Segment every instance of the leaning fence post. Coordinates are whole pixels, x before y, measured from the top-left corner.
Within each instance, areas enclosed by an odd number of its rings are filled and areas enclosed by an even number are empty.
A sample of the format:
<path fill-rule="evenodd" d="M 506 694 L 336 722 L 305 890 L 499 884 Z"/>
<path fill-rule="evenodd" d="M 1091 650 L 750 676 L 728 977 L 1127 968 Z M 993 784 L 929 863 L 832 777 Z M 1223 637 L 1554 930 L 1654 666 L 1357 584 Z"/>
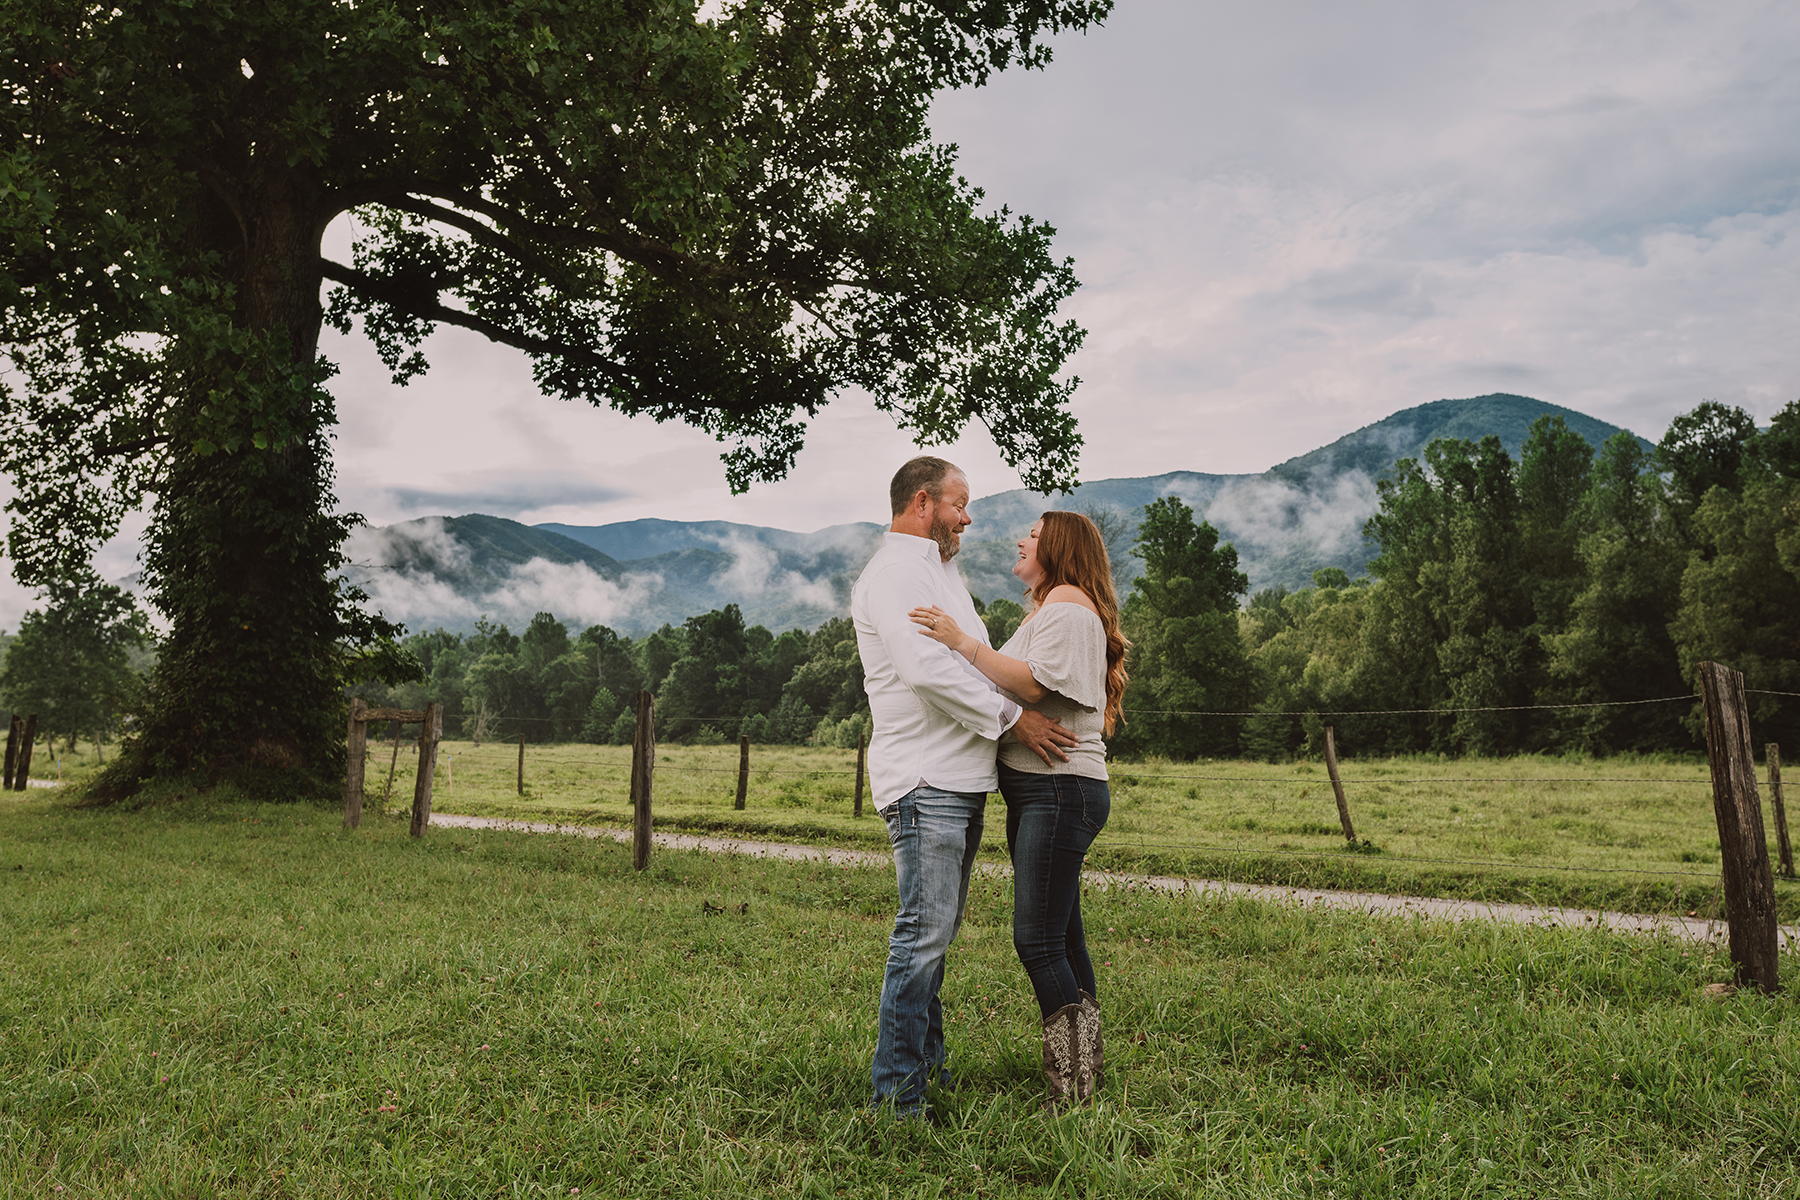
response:
<path fill-rule="evenodd" d="M 866 734 L 859 732 L 853 816 L 860 818 L 863 812 L 864 784 L 866 757 Z"/>
<path fill-rule="evenodd" d="M 735 809 L 743 811 L 746 807 L 750 765 L 750 743 L 747 735 L 741 735 L 739 747 L 740 755 L 735 804 Z"/>
<path fill-rule="evenodd" d="M 652 824 L 651 803 L 655 750 L 653 723 L 653 701 L 649 691 L 640 691 L 637 696 L 636 727 L 634 735 L 631 777 L 631 796 L 633 807 L 633 865 L 636 870 L 646 869 L 650 861 Z"/>
<path fill-rule="evenodd" d="M 1332 726 L 1326 726 L 1324 730 L 1324 752 L 1329 777 L 1334 791 L 1338 813 L 1342 830 L 1349 844 L 1354 846 L 1356 839 L 1347 803 L 1345 791 L 1341 781 L 1335 749 L 1334 730 Z"/>
<path fill-rule="evenodd" d="M 518 753 L 517 788 L 517 794 L 522 796 L 525 794 L 524 779 L 525 747 L 525 737 L 522 732 L 519 736 Z"/>
<path fill-rule="evenodd" d="M 415 793 L 410 832 L 413 837 L 420 837 L 430 822 L 433 783 L 439 742 L 442 735 L 442 709 L 437 703 L 428 703 L 425 708 L 420 738 L 419 758 L 415 786 Z"/>
<path fill-rule="evenodd" d="M 1781 776 L 1781 767 L 1779 745 L 1775 743 L 1768 743 L 1765 749 L 1773 811 L 1777 828 L 1779 853 L 1783 876 L 1790 878 L 1796 876 L 1785 813 Z"/>
<path fill-rule="evenodd" d="M 400 744 L 401 721 L 396 720 L 391 723 L 392 728 L 393 744 L 390 768 L 384 789 L 383 800 L 384 809 L 391 797 L 392 785 L 397 768 L 397 761 Z"/>
<path fill-rule="evenodd" d="M 348 720 L 347 741 L 347 766 L 343 826 L 344 830 L 359 828 L 364 801 L 363 791 L 365 774 L 366 740 L 365 702 L 359 697 L 351 700 Z"/>
<path fill-rule="evenodd" d="M 27 716 L 22 730 L 20 747 L 14 770 L 14 790 L 24 791 L 28 788 L 29 775 L 37 729 L 38 715 L 34 713 Z"/>
<path fill-rule="evenodd" d="M 1778 937 L 1773 882 L 1759 800 L 1742 674 L 1718 663 L 1704 662 L 1698 665 L 1704 707 L 1716 822 L 1720 840 L 1729 947 L 1739 984 L 1753 983 L 1766 992 L 1778 991 Z"/>
<path fill-rule="evenodd" d="M 18 743 L 21 731 L 21 722 L 17 714 L 12 714 L 10 720 L 4 759 L 4 790 L 11 790 L 13 786 L 15 769 L 18 752 Z"/>

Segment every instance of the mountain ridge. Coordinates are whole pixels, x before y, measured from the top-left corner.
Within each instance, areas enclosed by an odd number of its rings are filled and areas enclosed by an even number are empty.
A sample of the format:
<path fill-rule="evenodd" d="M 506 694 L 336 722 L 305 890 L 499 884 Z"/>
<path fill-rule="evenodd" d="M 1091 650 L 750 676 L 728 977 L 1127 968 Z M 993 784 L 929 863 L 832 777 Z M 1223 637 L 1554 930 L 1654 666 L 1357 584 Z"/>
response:
<path fill-rule="evenodd" d="M 652 517 L 591 527 L 549 522 L 532 526 L 484 514 L 432 517 L 357 532 L 352 558 L 370 560 L 349 574 L 385 611 L 412 626 L 471 627 L 480 616 L 520 623 L 536 611 L 551 611 L 578 624 L 603 623 L 636 634 L 730 603 L 740 604 L 747 621 L 774 629 L 807 628 L 846 612 L 850 584 L 878 543 L 884 525 L 872 521 L 841 524 L 806 533 L 721 521 L 681 522 Z M 1187 471 L 1089 481 L 1058 497 L 1015 488 L 981 497 L 969 506 L 973 521 L 957 562 L 971 590 L 985 600 L 1019 595 L 1011 573 L 1016 541 L 1047 508 L 1084 509 L 1115 515 L 1128 546 L 1143 505 L 1164 496 L 1178 497 L 1236 547 L 1252 588 L 1306 586 L 1317 567 L 1342 567 L 1354 577 L 1363 573 L 1375 550 L 1362 542 L 1362 524 L 1378 509 L 1377 483 L 1400 457 L 1417 457 L 1434 438 L 1496 435 L 1516 459 L 1534 419 L 1555 414 L 1596 447 L 1620 428 L 1564 407 L 1511 393 L 1441 400 L 1406 408 L 1257 474 L 1226 475 Z M 1125 558 L 1121 574 L 1127 582 L 1141 569 L 1135 558 Z"/>

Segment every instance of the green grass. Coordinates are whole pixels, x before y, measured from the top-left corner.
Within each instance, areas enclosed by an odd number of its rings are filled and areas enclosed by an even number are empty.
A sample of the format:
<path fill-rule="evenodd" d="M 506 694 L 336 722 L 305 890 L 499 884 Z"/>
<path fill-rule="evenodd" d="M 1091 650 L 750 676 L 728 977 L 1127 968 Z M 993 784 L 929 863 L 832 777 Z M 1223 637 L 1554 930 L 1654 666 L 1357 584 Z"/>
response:
<path fill-rule="evenodd" d="M 1677 942 L 1610 934 L 1386 919 L 1117 890 L 1085 897 L 1107 1017 L 1109 1087 L 1098 1109 L 1051 1120 L 1040 1115 L 1035 1009 L 1010 945 L 1006 888 L 981 885 L 944 986 L 950 1042 L 965 1079 L 932 1128 L 877 1125 L 862 1110 L 892 898 L 891 873 L 658 852 L 649 872 L 631 872 L 625 846 L 576 838 L 438 829 L 416 842 L 392 819 L 344 835 L 332 806 L 233 804 L 202 797 L 133 812 L 81 809 L 43 792 L 0 797 L 0 1192 L 10 1196 L 752 1196 L 1738 1196 L 1795 1194 L 1800 1161 L 1800 1012 L 1788 996 L 1705 999 L 1700 989 L 1730 975 L 1718 952 Z"/>
<path fill-rule="evenodd" d="M 1706 765 L 1699 761 L 1527 757 L 1493 760 L 1448 760 L 1433 757 L 1347 761 L 1342 771 L 1361 852 L 1349 852 L 1339 828 L 1331 786 L 1321 763 L 1113 763 L 1113 816 L 1091 855 L 1093 865 L 1129 872 L 1177 874 L 1291 886 L 1336 888 L 1639 911 L 1722 915 L 1718 843 Z M 886 847 L 885 829 L 866 800 L 864 818 L 853 818 L 854 751 L 754 746 L 747 808 L 735 811 L 736 746 L 675 746 L 659 750 L 654 799 L 658 827 Z M 628 747 L 573 745 L 526 747 L 526 795 L 517 794 L 517 744 L 445 742 L 434 804 L 439 811 L 622 825 L 630 822 Z M 1784 921 L 1800 920 L 1800 884 L 1777 877 L 1777 904 Z M 382 795 L 391 749 L 371 748 L 368 793 L 374 803 Z M 410 805 L 413 774 L 403 746 L 391 804 Z M 1003 856 L 1003 823 L 996 807 L 985 842 L 992 857 Z M 1774 821 L 1764 796 L 1774 862 Z"/>

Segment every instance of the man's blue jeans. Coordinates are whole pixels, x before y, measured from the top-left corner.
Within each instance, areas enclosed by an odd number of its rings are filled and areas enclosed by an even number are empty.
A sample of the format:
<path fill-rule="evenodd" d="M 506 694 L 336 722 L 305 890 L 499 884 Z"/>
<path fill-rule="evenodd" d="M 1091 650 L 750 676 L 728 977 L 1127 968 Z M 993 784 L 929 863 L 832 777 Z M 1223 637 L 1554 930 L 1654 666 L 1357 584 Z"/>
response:
<path fill-rule="evenodd" d="M 883 810 L 895 856 L 899 909 L 890 943 L 879 1010 L 878 1040 L 871 1070 L 875 1106 L 893 1105 L 896 1112 L 907 1116 L 923 1110 L 927 1079 L 946 1062 L 940 997 L 946 955 L 964 913 L 971 872 L 980 842 L 987 797 L 985 793 L 958 793 L 920 786 Z"/>

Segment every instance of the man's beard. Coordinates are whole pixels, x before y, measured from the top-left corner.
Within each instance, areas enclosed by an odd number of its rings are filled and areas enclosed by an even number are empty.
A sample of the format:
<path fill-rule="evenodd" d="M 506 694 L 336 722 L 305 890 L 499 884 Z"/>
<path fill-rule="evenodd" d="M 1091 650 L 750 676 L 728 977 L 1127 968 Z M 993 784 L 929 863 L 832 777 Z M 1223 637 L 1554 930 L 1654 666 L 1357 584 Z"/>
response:
<path fill-rule="evenodd" d="M 934 515 L 927 535 L 939 546 L 942 560 L 947 562 L 958 553 L 960 546 L 955 527 L 949 522 Z"/>

